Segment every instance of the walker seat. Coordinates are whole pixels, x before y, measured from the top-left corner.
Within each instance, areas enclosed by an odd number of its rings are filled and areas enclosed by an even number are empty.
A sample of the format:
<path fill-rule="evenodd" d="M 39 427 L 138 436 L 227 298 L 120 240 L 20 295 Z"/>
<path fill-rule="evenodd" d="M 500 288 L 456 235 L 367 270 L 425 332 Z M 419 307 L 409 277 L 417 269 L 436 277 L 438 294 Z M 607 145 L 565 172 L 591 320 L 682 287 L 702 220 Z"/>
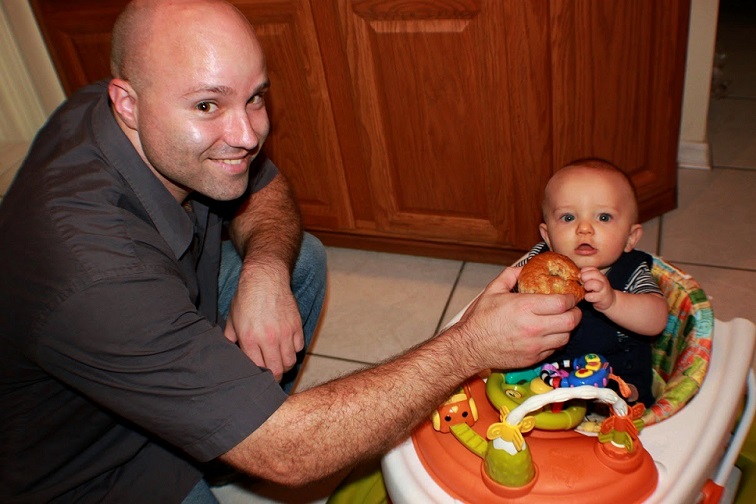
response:
<path fill-rule="evenodd" d="M 698 391 L 702 385 L 711 357 L 714 317 L 711 305 L 706 295 L 696 280 L 672 265 L 654 256 L 652 272 L 667 300 L 669 308 L 668 322 L 663 332 L 654 343 L 652 353 L 652 362 L 654 377 L 653 393 L 656 400 L 655 404 L 647 410 L 642 419 L 646 426 L 659 422 L 679 411 Z"/>

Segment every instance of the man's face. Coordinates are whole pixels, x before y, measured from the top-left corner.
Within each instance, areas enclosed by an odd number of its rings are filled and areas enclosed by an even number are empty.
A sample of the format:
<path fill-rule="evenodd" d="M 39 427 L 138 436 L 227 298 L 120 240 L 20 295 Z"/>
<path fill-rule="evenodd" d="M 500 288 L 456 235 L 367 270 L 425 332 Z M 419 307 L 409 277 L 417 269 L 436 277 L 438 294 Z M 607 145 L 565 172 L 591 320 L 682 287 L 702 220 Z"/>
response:
<path fill-rule="evenodd" d="M 548 186 L 546 194 L 544 222 L 541 226 L 541 232 L 552 250 L 570 257 L 580 267 L 593 266 L 603 270 L 610 266 L 621 256 L 622 252 L 631 250 L 640 236 L 640 226 L 636 224 L 636 207 L 632 190 L 620 174 L 577 167 L 570 168 L 558 173 Z"/>
<path fill-rule="evenodd" d="M 229 16 L 224 17 L 196 11 L 184 12 L 162 30 L 158 29 L 146 60 L 150 65 L 143 70 L 147 77 L 138 85 L 136 106 L 139 141 L 144 155 L 151 168 L 180 203 L 194 190 L 216 200 L 229 200 L 241 196 L 247 188 L 249 163 L 259 152 L 269 132 L 269 123 L 264 98 L 269 84 L 262 50 L 246 22 Z"/>

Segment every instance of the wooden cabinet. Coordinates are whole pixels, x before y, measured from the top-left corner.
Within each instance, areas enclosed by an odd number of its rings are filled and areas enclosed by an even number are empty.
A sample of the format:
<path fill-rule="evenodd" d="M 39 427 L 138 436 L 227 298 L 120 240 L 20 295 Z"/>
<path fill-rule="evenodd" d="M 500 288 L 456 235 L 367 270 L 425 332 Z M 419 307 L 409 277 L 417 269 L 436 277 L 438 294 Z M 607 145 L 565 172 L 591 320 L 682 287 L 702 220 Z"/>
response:
<path fill-rule="evenodd" d="M 233 3 L 252 21 L 266 53 L 272 86 L 268 102 L 273 128 L 265 150 L 293 182 L 307 228 L 329 244 L 482 261 L 509 262 L 538 239 L 541 192 L 551 173 L 571 160 L 588 156 L 604 157 L 627 170 L 638 188 L 644 220 L 676 207 L 676 163 L 690 0 L 282 0 L 237 0 Z M 31 0 L 66 92 L 108 74 L 109 31 L 124 1 L 78 0 Z"/>

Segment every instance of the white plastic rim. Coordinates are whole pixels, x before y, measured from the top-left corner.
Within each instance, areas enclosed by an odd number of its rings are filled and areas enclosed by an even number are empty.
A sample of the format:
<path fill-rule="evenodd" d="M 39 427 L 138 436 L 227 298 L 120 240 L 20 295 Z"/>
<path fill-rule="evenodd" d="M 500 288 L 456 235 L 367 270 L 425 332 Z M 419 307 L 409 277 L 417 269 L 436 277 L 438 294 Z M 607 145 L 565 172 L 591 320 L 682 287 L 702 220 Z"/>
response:
<path fill-rule="evenodd" d="M 507 415 L 505 422 L 513 426 L 518 425 L 530 413 L 538 410 L 549 404 L 563 402 L 573 399 L 594 399 L 607 404 L 611 405 L 615 413 L 620 416 L 625 416 L 628 412 L 627 404 L 617 393 L 610 389 L 587 385 L 575 387 L 557 388 L 548 392 L 532 396 L 526 400 Z"/>

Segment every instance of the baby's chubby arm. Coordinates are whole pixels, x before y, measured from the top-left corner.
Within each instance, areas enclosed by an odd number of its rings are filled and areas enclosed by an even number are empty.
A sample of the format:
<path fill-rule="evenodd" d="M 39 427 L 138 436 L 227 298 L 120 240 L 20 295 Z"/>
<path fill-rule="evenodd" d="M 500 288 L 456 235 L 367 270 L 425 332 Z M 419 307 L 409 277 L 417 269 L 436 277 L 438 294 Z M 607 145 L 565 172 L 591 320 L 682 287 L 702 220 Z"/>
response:
<path fill-rule="evenodd" d="M 604 313 L 609 319 L 626 329 L 641 335 L 654 336 L 660 333 L 667 324 L 668 308 L 666 300 L 660 295 L 653 293 L 636 294 L 619 291 L 612 288 L 606 276 L 594 267 L 586 267 L 581 270 L 581 276 L 586 292 L 585 299 L 593 304 L 597 311 Z"/>

